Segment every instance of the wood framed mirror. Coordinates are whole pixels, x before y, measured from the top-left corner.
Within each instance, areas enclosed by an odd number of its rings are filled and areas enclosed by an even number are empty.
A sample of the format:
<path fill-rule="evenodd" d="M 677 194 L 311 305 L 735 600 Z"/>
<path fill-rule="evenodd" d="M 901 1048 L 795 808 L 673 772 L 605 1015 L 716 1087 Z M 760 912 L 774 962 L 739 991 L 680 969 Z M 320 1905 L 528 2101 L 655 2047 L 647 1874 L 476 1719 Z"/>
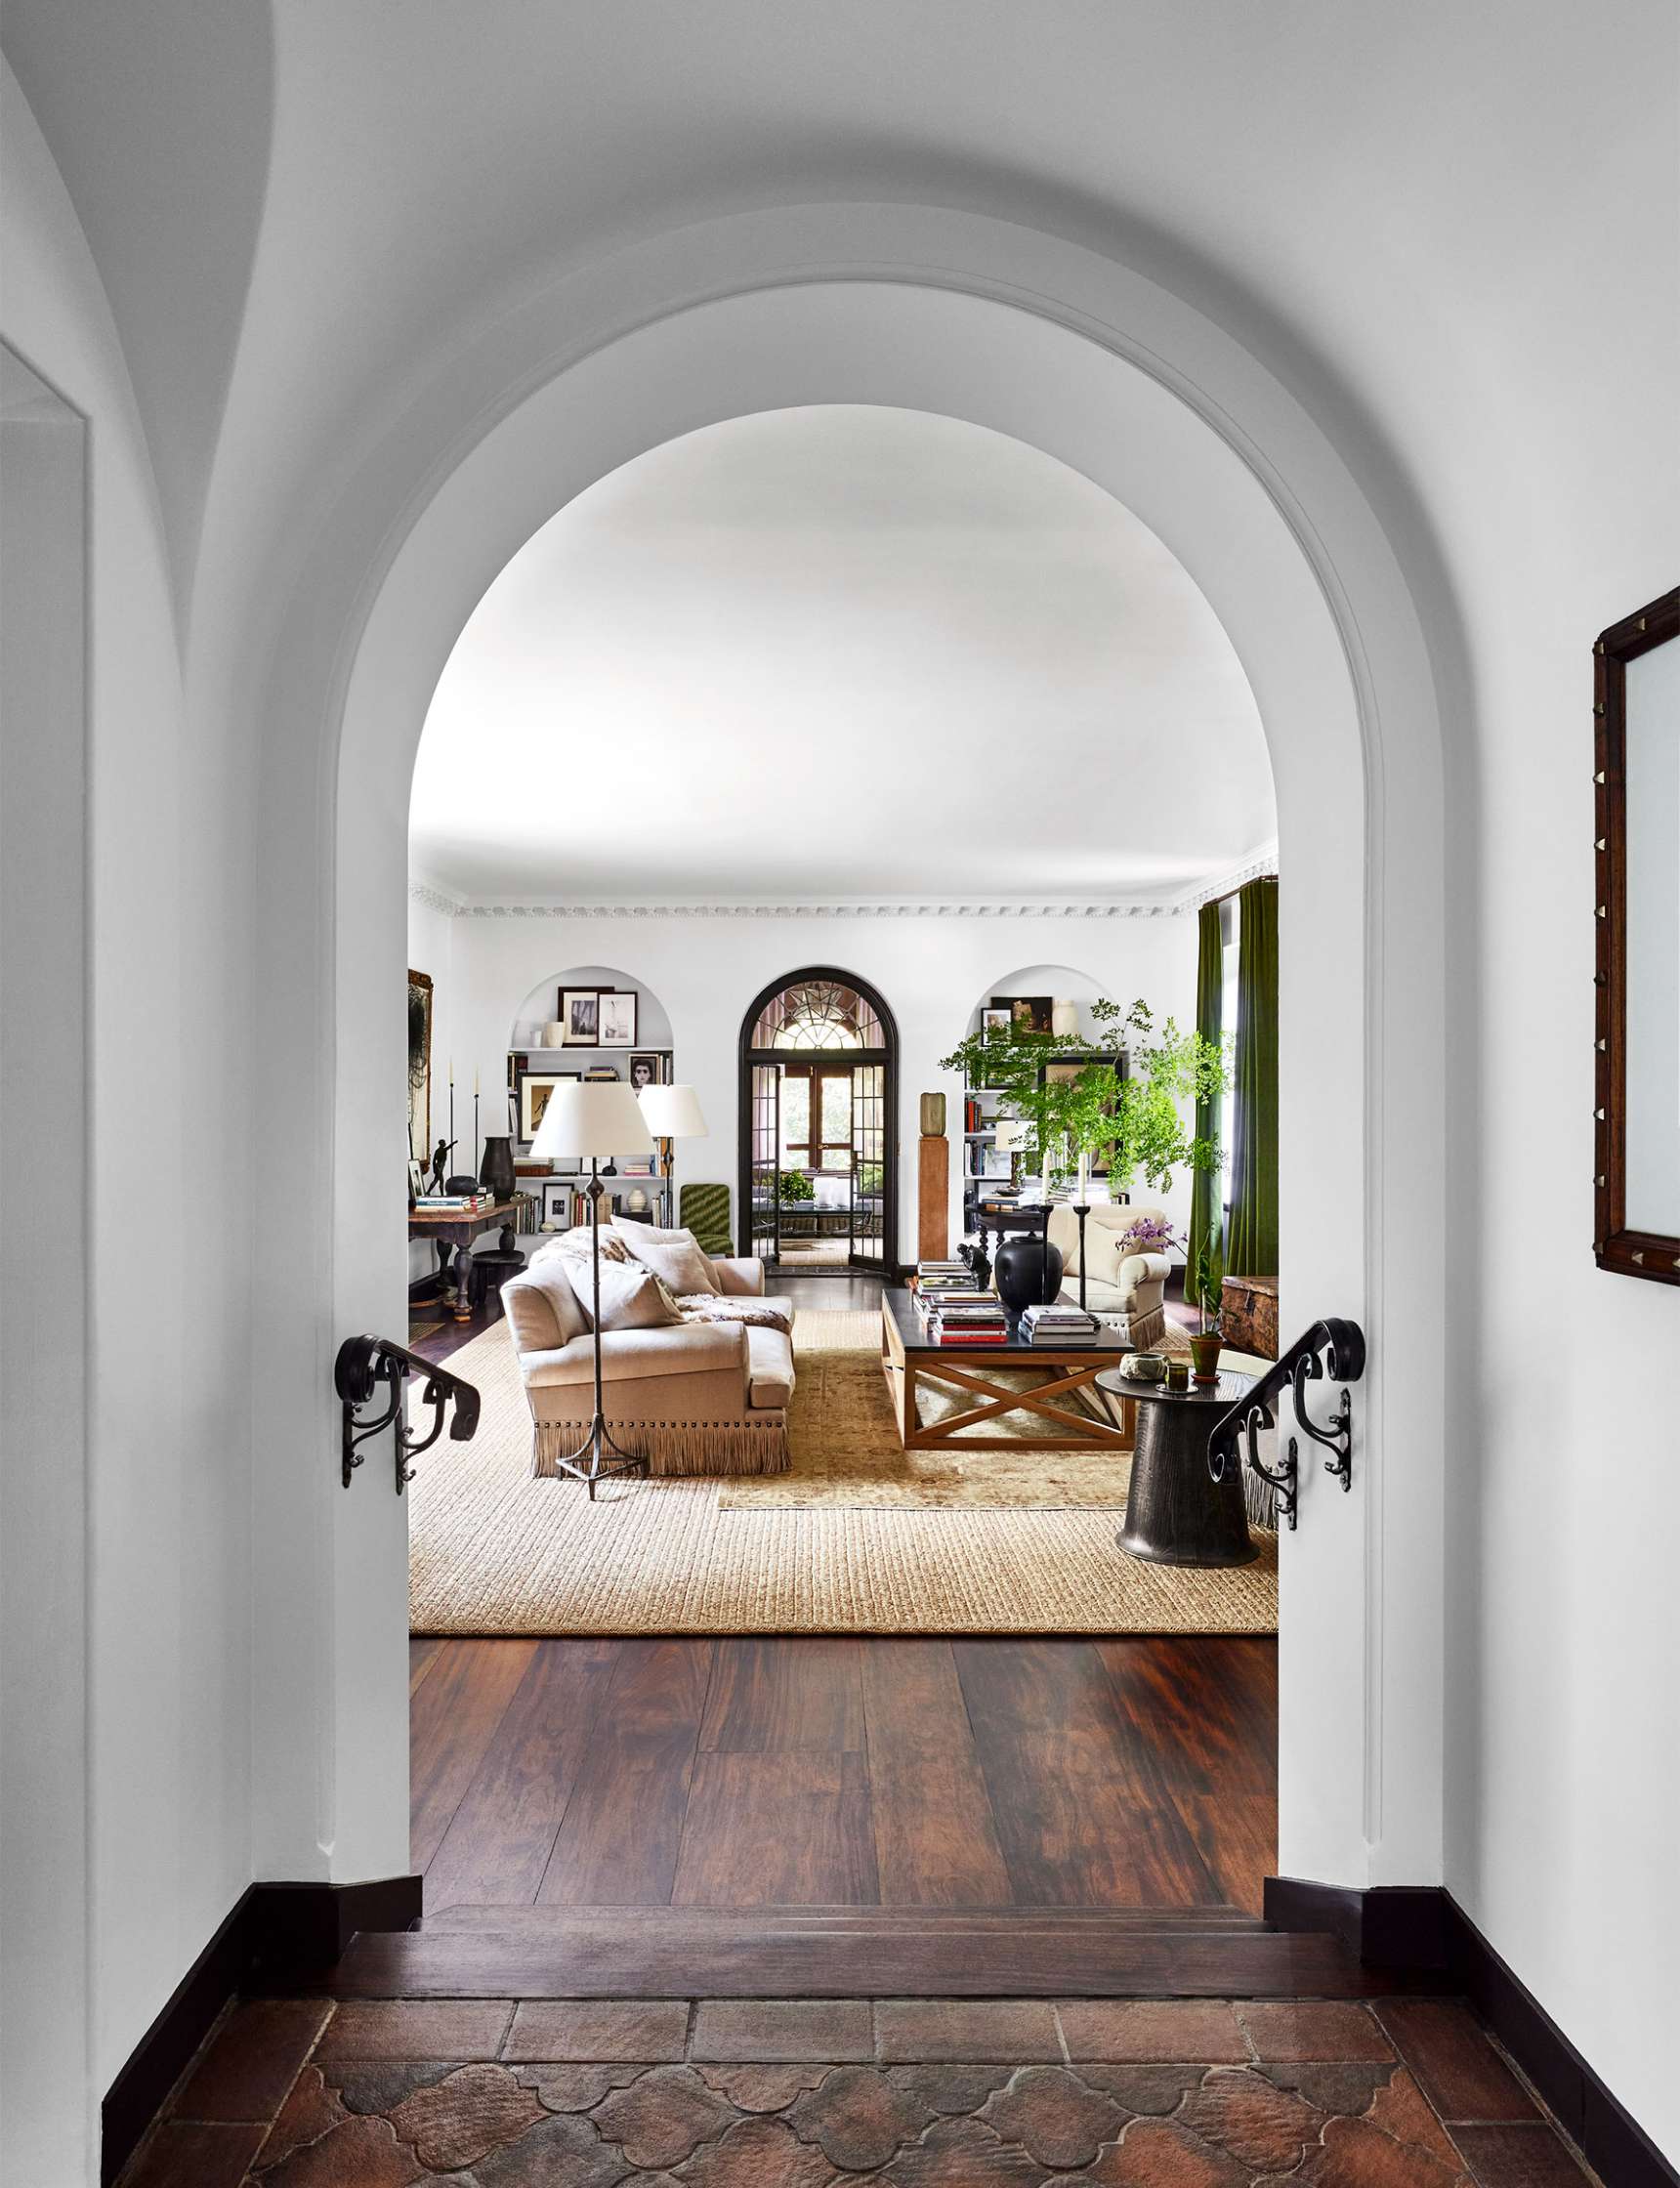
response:
<path fill-rule="evenodd" d="M 1594 648 L 1596 926 L 1595 1258 L 1602 1269 L 1680 1285 L 1680 591 L 1679 587 L 1614 624 L 1599 637 Z"/>

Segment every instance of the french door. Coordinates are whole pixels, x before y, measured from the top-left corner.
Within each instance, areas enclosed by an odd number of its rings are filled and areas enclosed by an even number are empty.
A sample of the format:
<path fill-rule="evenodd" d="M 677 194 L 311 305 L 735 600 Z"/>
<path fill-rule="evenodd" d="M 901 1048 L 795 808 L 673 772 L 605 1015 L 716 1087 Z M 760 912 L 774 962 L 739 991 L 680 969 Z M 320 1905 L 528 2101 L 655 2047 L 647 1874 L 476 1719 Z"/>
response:
<path fill-rule="evenodd" d="M 896 1244 L 896 1028 L 883 1000 L 864 984 L 828 969 L 815 968 L 766 989 L 746 1015 L 741 1035 L 740 1233 L 742 1250 L 789 1271 L 882 1270 L 891 1264 Z"/>

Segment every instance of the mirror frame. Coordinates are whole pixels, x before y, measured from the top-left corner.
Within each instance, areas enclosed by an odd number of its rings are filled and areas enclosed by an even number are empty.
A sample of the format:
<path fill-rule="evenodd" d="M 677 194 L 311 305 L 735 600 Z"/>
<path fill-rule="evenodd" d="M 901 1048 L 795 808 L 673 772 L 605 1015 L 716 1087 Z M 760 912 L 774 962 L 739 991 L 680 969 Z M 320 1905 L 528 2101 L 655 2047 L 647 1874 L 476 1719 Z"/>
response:
<path fill-rule="evenodd" d="M 1601 1269 L 1657 1282 L 1680 1285 L 1680 1238 L 1627 1229 L 1625 1203 L 1626 842 L 1625 820 L 1625 663 L 1662 644 L 1680 641 L 1680 587 L 1607 627 L 1594 645 L 1596 1017 L 1595 1031 L 1595 1260 Z"/>

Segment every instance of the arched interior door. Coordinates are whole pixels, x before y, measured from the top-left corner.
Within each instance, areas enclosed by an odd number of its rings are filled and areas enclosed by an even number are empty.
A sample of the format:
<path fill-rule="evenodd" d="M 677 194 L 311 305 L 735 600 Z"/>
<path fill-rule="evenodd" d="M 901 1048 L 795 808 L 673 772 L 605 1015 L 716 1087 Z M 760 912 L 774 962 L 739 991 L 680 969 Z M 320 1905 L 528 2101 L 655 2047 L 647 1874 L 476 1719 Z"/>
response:
<path fill-rule="evenodd" d="M 742 1031 L 742 1250 L 784 1269 L 813 1273 L 887 1269 L 893 1238 L 896 1031 L 884 1003 L 861 984 L 836 974 L 807 971 L 777 985 L 755 1001 Z"/>

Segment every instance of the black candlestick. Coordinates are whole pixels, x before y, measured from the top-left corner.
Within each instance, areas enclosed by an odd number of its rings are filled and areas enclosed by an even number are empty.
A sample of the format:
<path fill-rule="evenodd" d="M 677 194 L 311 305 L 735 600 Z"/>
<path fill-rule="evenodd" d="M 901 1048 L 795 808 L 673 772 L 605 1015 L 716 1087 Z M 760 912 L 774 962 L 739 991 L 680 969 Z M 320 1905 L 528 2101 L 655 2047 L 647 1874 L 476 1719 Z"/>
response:
<path fill-rule="evenodd" d="M 1076 1205 L 1072 1209 L 1078 1220 L 1080 1269 L 1079 1274 L 1079 1304 L 1081 1312 L 1088 1313 L 1086 1287 L 1086 1254 L 1085 1250 L 1086 1221 L 1090 1211 L 1090 1204 Z"/>

